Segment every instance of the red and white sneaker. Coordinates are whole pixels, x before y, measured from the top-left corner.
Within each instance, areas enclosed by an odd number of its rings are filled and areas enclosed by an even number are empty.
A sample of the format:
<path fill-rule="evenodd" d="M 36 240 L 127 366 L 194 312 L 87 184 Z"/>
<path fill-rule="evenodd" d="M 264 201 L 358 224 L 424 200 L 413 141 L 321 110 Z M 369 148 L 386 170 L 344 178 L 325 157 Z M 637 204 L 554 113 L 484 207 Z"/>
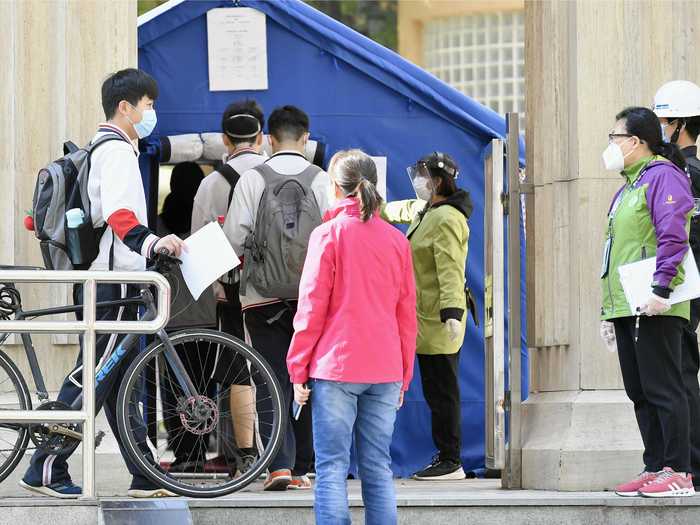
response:
<path fill-rule="evenodd" d="M 620 496 L 627 497 L 639 496 L 639 490 L 646 485 L 654 481 L 659 473 L 643 471 L 637 478 L 626 483 L 616 486 L 615 493 Z"/>
<path fill-rule="evenodd" d="M 655 480 L 639 489 L 640 496 L 649 497 L 653 497 L 657 498 L 668 497 L 687 497 L 696 495 L 692 479 L 692 475 L 678 473 L 666 466 L 657 476 Z"/>

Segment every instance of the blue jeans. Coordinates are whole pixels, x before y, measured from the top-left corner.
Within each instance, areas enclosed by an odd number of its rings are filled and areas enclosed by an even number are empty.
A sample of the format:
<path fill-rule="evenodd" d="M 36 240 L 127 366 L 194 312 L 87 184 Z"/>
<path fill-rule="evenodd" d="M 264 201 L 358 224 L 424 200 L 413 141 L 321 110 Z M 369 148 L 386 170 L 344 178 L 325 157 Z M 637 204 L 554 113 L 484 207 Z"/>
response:
<path fill-rule="evenodd" d="M 346 483 L 350 460 L 350 450 L 354 433 L 359 473 L 361 480 L 366 525 L 396 525 L 397 517 L 395 492 L 391 467 L 390 447 L 400 392 L 401 383 L 365 384 L 337 382 L 313 379 L 311 387 L 312 391 L 313 440 L 316 456 L 315 515 L 317 525 L 344 525 L 351 524 Z"/>

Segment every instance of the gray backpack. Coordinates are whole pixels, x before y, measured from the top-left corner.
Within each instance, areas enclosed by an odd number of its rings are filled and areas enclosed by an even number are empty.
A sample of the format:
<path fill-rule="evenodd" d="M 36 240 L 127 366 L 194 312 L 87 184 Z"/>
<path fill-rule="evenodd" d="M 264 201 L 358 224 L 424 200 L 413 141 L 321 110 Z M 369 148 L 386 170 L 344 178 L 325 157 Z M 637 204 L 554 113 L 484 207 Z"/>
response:
<path fill-rule="evenodd" d="M 108 134 L 83 148 L 79 148 L 71 142 L 64 143 L 64 156 L 39 171 L 33 199 L 34 232 L 39 241 L 45 268 L 51 270 L 76 270 L 87 269 L 98 254 L 100 240 L 106 229 L 106 224 L 96 228 L 92 226 L 90 201 L 88 195 L 88 182 L 91 156 L 97 148 L 109 141 L 125 140 L 116 134 Z M 73 208 L 82 209 L 87 219 L 79 228 L 68 232 L 66 226 L 66 211 Z"/>
<path fill-rule="evenodd" d="M 321 170 L 316 165 L 311 165 L 298 175 L 283 175 L 276 172 L 265 163 L 253 168 L 263 176 L 266 186 L 259 204 L 254 231 L 249 234 L 244 245 L 244 262 L 241 280 L 241 295 L 245 295 L 248 283 L 262 296 L 268 298 L 297 299 L 299 284 L 311 233 L 321 222 L 321 214 L 319 206 L 311 189 L 312 182 Z"/>

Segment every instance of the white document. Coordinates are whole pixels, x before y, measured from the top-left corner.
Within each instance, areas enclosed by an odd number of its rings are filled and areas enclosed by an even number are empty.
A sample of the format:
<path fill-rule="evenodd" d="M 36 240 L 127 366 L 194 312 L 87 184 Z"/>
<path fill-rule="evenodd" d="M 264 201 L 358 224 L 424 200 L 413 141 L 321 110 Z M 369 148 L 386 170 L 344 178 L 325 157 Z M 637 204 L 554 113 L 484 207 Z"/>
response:
<path fill-rule="evenodd" d="M 208 63 L 209 69 L 209 91 L 264 90 L 268 89 L 267 48 L 266 33 L 266 15 L 252 8 L 234 7 L 213 9 L 207 12 Z"/>
<path fill-rule="evenodd" d="M 652 257 L 641 261 L 624 265 L 618 268 L 621 283 L 630 308 L 633 313 L 646 304 L 651 292 L 651 286 L 656 268 L 656 258 Z M 685 274 L 685 279 L 683 283 L 674 289 L 669 298 L 671 304 L 675 304 L 700 297 L 700 274 L 692 250 L 689 249 L 683 263 Z"/>
<path fill-rule="evenodd" d="M 381 195 L 385 202 L 387 201 L 387 157 L 373 157 L 372 158 L 376 166 L 378 179 L 377 184 L 377 192 Z"/>
<path fill-rule="evenodd" d="M 194 299 L 198 300 L 203 291 L 221 276 L 225 274 L 230 270 L 240 265 L 240 261 L 218 223 L 211 222 L 187 238 L 184 242 L 187 247 L 187 251 L 182 251 L 180 257 L 182 261 L 181 270 L 184 279 Z"/>

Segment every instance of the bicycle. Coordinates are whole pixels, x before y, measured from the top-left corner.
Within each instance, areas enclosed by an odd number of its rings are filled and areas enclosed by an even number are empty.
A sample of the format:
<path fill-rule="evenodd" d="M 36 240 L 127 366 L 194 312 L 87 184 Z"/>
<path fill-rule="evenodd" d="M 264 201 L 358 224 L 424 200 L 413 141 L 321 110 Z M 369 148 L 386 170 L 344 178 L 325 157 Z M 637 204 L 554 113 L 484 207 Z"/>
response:
<path fill-rule="evenodd" d="M 218 497 L 242 489 L 260 477 L 274 457 L 281 443 L 285 421 L 280 386 L 270 366 L 252 347 L 225 333 L 204 329 L 187 329 L 171 334 L 162 329 L 155 334 L 155 340 L 130 363 L 122 362 L 137 347 L 143 334 L 126 334 L 110 355 L 97 364 L 95 384 L 98 393 L 105 379 L 121 366 L 129 366 L 119 387 L 117 418 L 120 435 L 130 458 L 152 482 L 180 495 L 194 497 Z M 69 454 L 82 442 L 81 425 L 77 423 L 57 423 L 35 424 L 0 423 L 0 483 L 14 470 L 27 450 L 34 448 L 53 454 Z M 234 385 L 238 391 L 247 393 L 248 405 L 238 405 L 236 424 L 254 436 L 255 455 L 244 457 L 234 443 L 224 443 L 224 462 L 211 464 L 210 435 L 223 432 L 222 421 L 226 420 L 227 412 L 221 401 L 227 394 L 231 396 Z M 0 349 L 0 410 L 32 410 L 32 397 L 23 375 L 7 353 Z M 13 283 L 0 283 L 0 319 L 23 320 L 82 311 L 82 306 L 63 306 L 23 311 L 20 293 Z M 79 410 L 82 404 L 82 395 L 70 405 L 50 399 L 30 334 L 20 334 L 34 383 L 39 404 L 35 410 Z M 154 320 L 157 314 L 155 300 L 148 286 L 142 286 L 138 296 L 97 303 L 97 308 L 137 306 L 144 310 L 141 320 Z M 185 471 L 170 470 L 175 448 L 186 439 L 194 442 Z M 177 260 L 160 253 L 150 270 L 168 276 Z M 189 371 L 197 361 L 203 373 L 200 377 L 192 377 Z M 34 267 L 0 266 L 0 270 L 27 269 L 43 271 Z M 0 334 L 0 347 L 10 334 Z M 95 446 L 99 446 L 102 435 L 97 435 Z M 242 413 L 239 409 L 248 407 L 251 411 Z M 181 429 L 172 431 L 173 422 Z"/>

